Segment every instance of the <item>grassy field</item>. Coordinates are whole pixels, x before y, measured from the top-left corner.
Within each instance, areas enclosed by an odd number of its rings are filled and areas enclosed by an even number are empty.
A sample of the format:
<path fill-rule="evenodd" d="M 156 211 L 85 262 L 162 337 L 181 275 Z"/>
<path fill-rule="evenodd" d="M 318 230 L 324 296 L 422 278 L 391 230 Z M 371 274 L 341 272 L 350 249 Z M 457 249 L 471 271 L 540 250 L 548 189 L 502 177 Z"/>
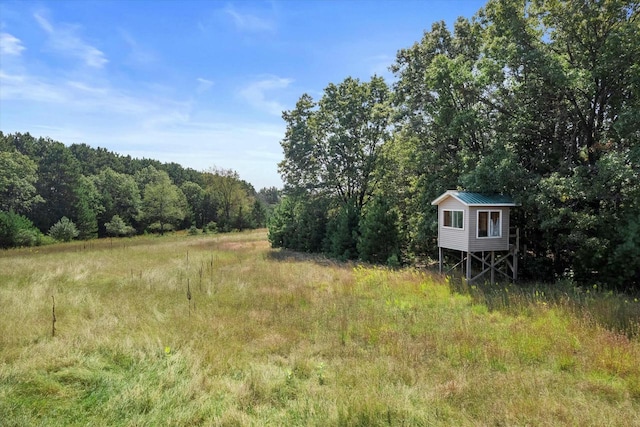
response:
<path fill-rule="evenodd" d="M 452 286 L 434 275 L 408 270 L 395 271 L 342 264 L 268 248 L 265 231 L 213 236 L 170 236 L 84 242 L 0 252 L 0 426 L 122 425 L 129 426 L 247 425 L 444 426 L 519 425 L 640 426 L 640 338 L 617 333 L 563 302 L 534 298 L 495 307 L 471 292 L 452 292 Z"/>

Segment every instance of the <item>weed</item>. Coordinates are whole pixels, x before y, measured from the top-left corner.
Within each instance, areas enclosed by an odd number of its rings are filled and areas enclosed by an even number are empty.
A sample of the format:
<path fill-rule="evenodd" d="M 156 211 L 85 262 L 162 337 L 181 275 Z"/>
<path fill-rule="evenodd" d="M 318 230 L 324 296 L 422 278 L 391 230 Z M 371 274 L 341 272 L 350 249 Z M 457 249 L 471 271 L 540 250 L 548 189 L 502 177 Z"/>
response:
<path fill-rule="evenodd" d="M 52 294 L 51 299 L 52 297 L 52 326 L 51 333 L 52 337 L 55 337 L 56 328 L 55 326 L 56 322 L 55 307 L 55 298 Z"/>

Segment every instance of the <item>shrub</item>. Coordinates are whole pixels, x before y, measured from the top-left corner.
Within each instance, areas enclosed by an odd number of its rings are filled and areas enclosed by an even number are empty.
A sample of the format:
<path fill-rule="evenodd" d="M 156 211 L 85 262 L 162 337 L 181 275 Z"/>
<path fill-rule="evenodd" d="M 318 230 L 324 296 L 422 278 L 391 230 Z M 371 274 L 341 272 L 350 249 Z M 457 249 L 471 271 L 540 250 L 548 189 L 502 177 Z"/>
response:
<path fill-rule="evenodd" d="M 386 262 L 387 266 L 389 267 L 396 268 L 401 267 L 402 263 L 401 265 L 400 259 L 396 253 L 393 253 L 393 254 L 389 256 Z"/>
<path fill-rule="evenodd" d="M 52 226 L 49 231 L 49 235 L 55 240 L 68 242 L 75 238 L 80 234 L 75 224 L 71 220 L 66 217 L 62 217 L 59 221 Z"/>
<path fill-rule="evenodd" d="M 147 231 L 153 233 L 158 233 L 170 231 L 174 231 L 175 227 L 171 224 L 166 223 L 161 226 L 160 222 L 154 222 L 147 227 Z"/>
<path fill-rule="evenodd" d="M 198 230 L 196 226 L 194 225 L 192 225 L 189 229 L 188 231 L 189 235 L 196 235 L 198 234 Z"/>
<path fill-rule="evenodd" d="M 104 224 L 107 234 L 114 236 L 128 236 L 134 234 L 135 230 L 134 228 L 125 223 L 123 219 L 118 215 L 114 215 L 111 221 Z"/>
<path fill-rule="evenodd" d="M 16 246 L 25 246 L 29 247 L 34 246 L 39 246 L 42 244 L 43 236 L 41 232 L 34 228 L 32 229 L 23 229 L 19 230 L 15 237 L 15 242 Z"/>
<path fill-rule="evenodd" d="M 215 233 L 218 231 L 217 223 L 214 221 L 210 221 L 204 228 L 203 226 L 203 231 L 206 229 L 208 232 Z"/>
<path fill-rule="evenodd" d="M 10 211 L 11 212 L 0 212 L 0 248 L 6 248 L 20 246 L 34 246 L 42 244 L 43 235 L 33 224 L 28 218 Z"/>

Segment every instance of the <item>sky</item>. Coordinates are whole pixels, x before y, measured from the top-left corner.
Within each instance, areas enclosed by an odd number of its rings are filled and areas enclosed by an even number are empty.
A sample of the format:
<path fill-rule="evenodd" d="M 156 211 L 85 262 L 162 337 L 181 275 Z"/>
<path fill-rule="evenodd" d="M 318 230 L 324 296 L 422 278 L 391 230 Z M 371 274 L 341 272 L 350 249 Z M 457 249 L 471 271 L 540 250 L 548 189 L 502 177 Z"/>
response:
<path fill-rule="evenodd" d="M 375 73 L 391 84 L 395 76 L 389 71 L 398 50 L 412 46 L 434 22 L 444 20 L 451 29 L 458 16 L 472 17 L 483 5 L 485 0 L 398 0 L 378 1 L 356 0 L 280 0 L 268 1 L 142 0 L 6 1 L 0 2 L 0 129 L 4 134 L 18 132 L 50 138 L 67 144 L 84 143 L 94 148 L 101 147 L 120 154 L 172 162 L 203 172 L 212 168 L 232 169 L 257 189 L 283 186 L 276 165 L 284 158 L 280 144 L 286 129 L 281 112 L 292 108 L 304 92 L 319 100 L 326 86 L 352 76 L 366 82 Z"/>

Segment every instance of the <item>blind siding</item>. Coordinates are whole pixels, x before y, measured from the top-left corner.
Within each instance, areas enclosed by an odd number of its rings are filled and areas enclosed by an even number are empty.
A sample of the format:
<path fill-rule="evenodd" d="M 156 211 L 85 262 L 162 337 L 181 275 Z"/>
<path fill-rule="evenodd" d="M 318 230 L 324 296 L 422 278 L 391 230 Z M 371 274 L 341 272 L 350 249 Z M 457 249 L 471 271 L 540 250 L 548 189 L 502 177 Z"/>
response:
<path fill-rule="evenodd" d="M 470 252 L 493 251 L 505 251 L 509 249 L 509 216 L 510 210 L 506 207 L 498 207 L 484 206 L 482 207 L 471 207 L 469 212 L 470 228 L 468 235 L 469 240 L 468 247 Z M 478 211 L 501 211 L 501 238 L 477 238 L 477 229 Z"/>
<path fill-rule="evenodd" d="M 464 251 L 468 251 L 468 235 L 470 214 L 469 213 L 469 208 L 460 202 L 453 198 L 449 198 L 438 205 L 438 243 L 440 247 Z M 443 210 L 459 210 L 463 211 L 464 218 L 463 219 L 463 229 L 443 227 Z"/>

